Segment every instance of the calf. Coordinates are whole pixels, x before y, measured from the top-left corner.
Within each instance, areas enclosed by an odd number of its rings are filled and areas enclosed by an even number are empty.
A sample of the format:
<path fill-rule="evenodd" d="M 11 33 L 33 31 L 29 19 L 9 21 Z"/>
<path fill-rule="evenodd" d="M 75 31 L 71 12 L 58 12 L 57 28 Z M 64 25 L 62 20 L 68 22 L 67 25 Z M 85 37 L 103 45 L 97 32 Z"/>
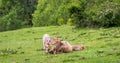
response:
<path fill-rule="evenodd" d="M 50 52 L 54 54 L 61 53 L 66 53 L 74 51 L 82 50 L 85 49 L 85 46 L 78 46 L 74 45 L 72 46 L 69 42 L 65 41 L 60 41 L 59 38 L 56 37 L 52 39 L 51 40 L 52 45 L 54 45 L 54 47 Z"/>
<path fill-rule="evenodd" d="M 56 37 L 51 40 L 52 45 L 54 45 L 53 51 L 52 49 L 53 54 L 61 53 L 65 53 L 72 52 L 72 47 L 69 43 L 65 41 L 61 41 Z"/>

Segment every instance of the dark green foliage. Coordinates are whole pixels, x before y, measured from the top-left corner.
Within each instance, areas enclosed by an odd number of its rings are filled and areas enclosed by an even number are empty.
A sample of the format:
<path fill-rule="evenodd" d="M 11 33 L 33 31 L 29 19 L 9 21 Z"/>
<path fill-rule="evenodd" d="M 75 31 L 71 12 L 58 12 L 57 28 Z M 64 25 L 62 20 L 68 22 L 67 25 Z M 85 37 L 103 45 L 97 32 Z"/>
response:
<path fill-rule="evenodd" d="M 40 26 L 55 25 L 61 25 L 61 23 L 64 24 L 66 24 L 68 19 L 69 19 L 69 15 L 68 8 L 72 5 L 77 5 L 75 3 L 79 0 L 74 1 L 76 0 L 39 0 L 38 2 L 37 9 L 33 15 L 33 19 L 32 23 L 33 21 L 33 26 Z M 62 21 L 59 20 L 62 19 Z"/>
<path fill-rule="evenodd" d="M 120 18 L 120 5 L 119 4 L 108 1 L 105 2 L 101 5 L 100 10 L 101 10 L 99 16 L 98 16 L 100 21 L 102 25 L 102 26 L 107 27 L 116 26 L 120 26 L 120 20 L 119 22 Z"/>
<path fill-rule="evenodd" d="M 40 26 L 57 25 L 61 25 L 66 24 L 73 25 L 73 24 L 77 27 L 105 27 L 120 26 L 120 17 L 119 19 L 120 15 L 119 13 L 120 8 L 118 7 L 120 7 L 119 3 L 120 3 L 118 0 L 104 0 L 106 1 L 102 0 L 56 0 L 58 1 L 54 0 L 39 0 L 38 2 L 37 9 L 33 15 L 33 21 L 32 21 L 34 26 Z"/>
<path fill-rule="evenodd" d="M 21 24 L 20 19 L 19 21 L 16 13 L 16 11 L 10 11 L 12 12 L 8 12 L 10 13 L 4 16 L 5 17 L 0 18 L 1 19 L 0 22 L 0 31 L 10 30 L 14 30 L 15 29 L 20 28 Z"/>
<path fill-rule="evenodd" d="M 85 7 L 86 7 L 88 1 L 84 0 L 86 1 L 82 0 L 84 1 L 81 0 L 81 4 L 78 6 L 80 7 L 72 6 L 69 10 L 71 18 L 75 19 L 74 20 L 74 22 L 73 22 L 75 26 L 80 27 L 85 27 L 89 25 L 90 24 L 87 18 L 87 14 L 83 11 L 85 11 Z"/>
<path fill-rule="evenodd" d="M 0 6 L 0 31 L 10 30 L 17 29 L 22 27 L 31 26 L 32 24 L 32 13 L 34 12 L 36 4 L 37 4 L 37 0 L 12 0 L 14 1 L 10 0 L 0 0 L 1 1 Z"/>
<path fill-rule="evenodd" d="M 120 18 L 120 6 L 119 4 L 120 2 L 117 0 L 112 1 L 114 0 L 105 0 L 107 1 L 100 0 L 102 1 L 96 0 L 97 1 L 91 0 L 84 0 L 86 1 L 81 1 L 81 5 L 80 3 L 79 7 L 74 6 L 69 9 L 70 14 L 71 12 L 70 16 L 75 19 L 74 22 L 73 22 L 76 27 L 109 27 L 116 26 L 120 26 L 120 20 L 119 22 Z"/>

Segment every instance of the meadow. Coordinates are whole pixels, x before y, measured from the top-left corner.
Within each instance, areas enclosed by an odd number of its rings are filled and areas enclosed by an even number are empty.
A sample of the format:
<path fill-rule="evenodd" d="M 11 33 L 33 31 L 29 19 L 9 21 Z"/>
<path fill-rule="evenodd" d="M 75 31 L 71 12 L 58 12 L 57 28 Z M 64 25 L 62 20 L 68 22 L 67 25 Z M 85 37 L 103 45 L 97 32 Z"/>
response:
<path fill-rule="evenodd" d="M 120 63 L 120 27 L 102 28 L 83 28 L 77 29 L 73 26 L 68 26 L 65 25 L 61 26 L 57 26 L 39 27 L 26 28 L 10 31 L 0 32 L 0 63 Z M 70 53 L 54 54 L 45 54 L 43 50 L 42 49 L 42 38 L 43 34 L 47 34 L 46 33 L 50 35 L 52 37 L 57 36 L 62 40 L 64 40 L 70 42 L 70 44 L 75 45 L 85 45 L 86 47 L 86 49 L 81 51 L 74 51 Z"/>

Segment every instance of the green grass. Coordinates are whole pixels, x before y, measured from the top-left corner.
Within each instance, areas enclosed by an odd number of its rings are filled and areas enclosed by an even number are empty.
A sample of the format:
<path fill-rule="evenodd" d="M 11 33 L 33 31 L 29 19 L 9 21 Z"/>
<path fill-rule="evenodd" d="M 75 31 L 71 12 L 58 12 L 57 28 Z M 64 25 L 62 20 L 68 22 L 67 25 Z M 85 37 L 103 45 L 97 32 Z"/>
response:
<path fill-rule="evenodd" d="M 76 29 L 72 26 L 67 26 L 63 25 L 65 26 L 58 26 L 40 27 L 26 28 L 12 31 L 0 32 L 0 63 L 120 63 L 120 27 L 106 28 L 92 29 L 86 28 L 80 29 Z M 61 40 L 69 41 L 72 45 L 85 45 L 86 47 L 86 49 L 82 51 L 75 51 L 70 53 L 54 54 L 56 55 L 49 54 L 45 54 L 43 50 L 41 50 L 42 48 L 42 37 L 44 33 L 50 34 L 51 37 L 57 36 L 60 37 Z"/>

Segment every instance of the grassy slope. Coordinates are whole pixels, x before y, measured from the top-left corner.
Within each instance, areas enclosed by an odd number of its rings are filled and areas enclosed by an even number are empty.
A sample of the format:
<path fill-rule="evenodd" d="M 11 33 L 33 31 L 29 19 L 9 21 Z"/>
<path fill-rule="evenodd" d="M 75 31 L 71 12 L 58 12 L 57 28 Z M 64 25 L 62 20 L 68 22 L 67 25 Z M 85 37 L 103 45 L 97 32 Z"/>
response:
<path fill-rule="evenodd" d="M 104 28 L 96 29 L 80 29 L 78 30 L 71 26 L 50 26 L 48 27 L 41 27 L 27 28 L 13 31 L 1 32 L 0 33 L 0 63 L 119 63 L 120 61 L 120 27 L 112 28 L 102 29 Z M 67 53 L 59 54 L 54 55 L 44 54 L 44 51 L 40 50 L 42 49 L 42 35 L 46 33 L 47 33 L 51 35 L 52 37 L 57 36 L 58 36 L 62 39 L 70 42 L 71 44 L 76 45 L 86 45 L 86 50 L 80 51 L 75 51 L 71 53 Z M 4 49 L 5 51 L 7 47 L 7 49 L 9 48 L 12 50 L 14 50 L 18 52 L 14 54 L 7 50 L 5 53 L 2 53 Z"/>

